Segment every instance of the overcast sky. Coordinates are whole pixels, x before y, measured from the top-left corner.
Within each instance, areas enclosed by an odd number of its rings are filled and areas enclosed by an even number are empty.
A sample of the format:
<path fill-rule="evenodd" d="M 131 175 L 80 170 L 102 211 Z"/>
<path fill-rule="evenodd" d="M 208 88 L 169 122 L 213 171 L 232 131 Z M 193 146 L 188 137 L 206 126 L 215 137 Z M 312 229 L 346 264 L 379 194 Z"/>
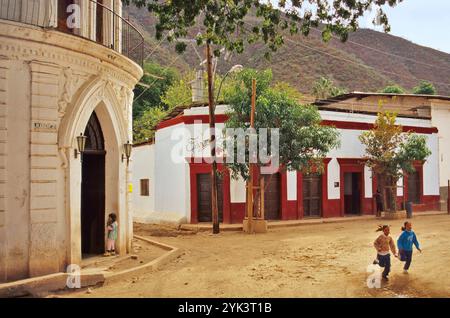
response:
<path fill-rule="evenodd" d="M 415 43 L 449 53 L 450 53 L 450 0 L 405 0 L 394 8 L 387 7 L 386 10 L 391 26 L 391 34 L 402 37 Z M 360 27 L 369 27 L 374 28 L 369 21 L 373 20 L 368 13 L 365 20 L 360 22 Z"/>

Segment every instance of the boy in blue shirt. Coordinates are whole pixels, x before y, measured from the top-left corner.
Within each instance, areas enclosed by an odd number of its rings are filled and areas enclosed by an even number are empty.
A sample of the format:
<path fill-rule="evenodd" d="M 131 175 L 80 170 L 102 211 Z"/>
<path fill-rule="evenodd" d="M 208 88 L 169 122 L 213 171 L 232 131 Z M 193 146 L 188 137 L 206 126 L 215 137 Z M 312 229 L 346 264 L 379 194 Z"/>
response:
<path fill-rule="evenodd" d="M 401 229 L 403 231 L 397 241 L 397 244 L 401 261 L 405 261 L 404 269 L 403 273 L 407 274 L 412 260 L 413 248 L 412 249 L 413 243 L 418 251 L 422 252 L 419 246 L 419 243 L 415 234 L 412 230 L 412 223 L 407 221 Z"/>

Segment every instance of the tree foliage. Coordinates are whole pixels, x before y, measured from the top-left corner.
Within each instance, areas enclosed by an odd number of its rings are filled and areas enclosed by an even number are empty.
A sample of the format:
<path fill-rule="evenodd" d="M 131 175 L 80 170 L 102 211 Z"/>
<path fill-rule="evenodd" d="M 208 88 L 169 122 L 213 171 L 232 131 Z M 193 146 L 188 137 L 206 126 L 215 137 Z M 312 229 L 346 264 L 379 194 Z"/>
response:
<path fill-rule="evenodd" d="M 315 81 L 312 88 L 312 92 L 313 96 L 317 99 L 325 99 L 347 93 L 346 89 L 336 86 L 331 79 L 325 77 L 321 77 L 321 78 Z"/>
<path fill-rule="evenodd" d="M 144 142 L 149 140 L 153 138 L 155 133 L 155 128 L 158 123 L 163 119 L 166 114 L 166 112 L 163 108 L 159 107 L 153 107 L 143 112 L 140 117 L 134 120 L 133 127 L 133 138 L 135 143 Z"/>
<path fill-rule="evenodd" d="M 386 86 L 385 88 L 381 90 L 381 93 L 396 94 L 404 94 L 405 92 L 405 90 L 400 86 L 396 84 L 394 84 L 392 85 Z"/>
<path fill-rule="evenodd" d="M 255 129 L 264 128 L 278 128 L 280 133 L 279 146 L 279 162 L 281 167 L 290 170 L 302 170 L 306 172 L 311 172 L 313 168 L 322 168 L 322 161 L 328 152 L 339 145 L 339 135 L 335 128 L 321 125 L 321 116 L 314 106 L 299 104 L 296 99 L 290 96 L 291 89 L 286 89 L 286 84 L 280 85 L 272 85 L 272 74 L 270 70 L 258 71 L 251 69 L 246 69 L 237 75 L 234 88 L 227 91 L 225 99 L 230 108 L 229 117 L 225 125 L 226 128 L 241 128 L 245 130 L 250 127 L 251 95 L 251 79 L 256 78 L 256 88 L 257 92 L 255 122 Z M 249 168 L 248 160 L 244 163 L 227 163 L 234 177 L 240 176 L 247 180 Z M 270 137 L 266 149 L 270 151 Z M 258 166 L 265 165 L 258 159 Z"/>
<path fill-rule="evenodd" d="M 359 140 L 366 147 L 365 151 L 367 158 L 366 165 L 370 167 L 373 173 L 380 176 L 381 180 L 379 181 L 383 188 L 389 187 L 391 194 L 391 199 L 390 206 L 396 211 L 396 204 L 395 200 L 396 196 L 395 186 L 400 178 L 409 173 L 414 172 L 414 168 L 412 162 L 416 160 L 423 161 L 432 153 L 426 145 L 426 136 L 409 133 L 404 133 L 402 126 L 396 124 L 397 113 L 385 111 L 380 111 L 375 122 L 373 129 L 364 132 L 359 136 Z M 387 206 L 385 190 L 382 194 L 383 200 L 383 207 Z"/>
<path fill-rule="evenodd" d="M 425 81 L 421 81 L 419 85 L 413 88 L 413 92 L 414 94 L 433 95 L 437 95 L 437 91 L 433 84 L 431 82 Z"/>
<path fill-rule="evenodd" d="M 179 78 L 179 74 L 177 70 L 173 68 L 167 68 L 155 63 L 146 63 L 144 66 L 144 74 L 140 82 L 144 83 L 144 85 L 137 85 L 134 91 L 135 97 L 141 96 L 133 101 L 133 119 L 137 119 L 141 117 L 144 112 L 154 107 L 160 107 L 167 108 L 167 105 L 161 102 L 161 96 L 163 96 L 168 88 Z M 150 84 L 150 88 L 145 87 Z"/>
<path fill-rule="evenodd" d="M 309 35 L 311 27 L 323 26 L 322 37 L 326 41 L 330 39 L 333 34 L 339 36 L 342 40 L 346 40 L 349 32 L 358 29 L 358 19 L 363 16 L 366 11 L 377 9 L 376 21 L 387 33 L 390 29 L 387 17 L 381 6 L 388 4 L 392 7 L 403 0 L 336 0 L 332 2 L 328 0 L 279 0 L 275 6 L 272 1 L 248 0 L 193 0 L 189 1 L 179 0 L 166 1 L 150 0 L 125 0 L 124 3 L 132 3 L 139 7 L 145 7 L 157 16 L 156 33 L 157 39 L 162 39 L 165 35 L 169 41 L 176 41 L 176 48 L 180 53 L 186 49 L 186 43 L 176 40 L 187 36 L 189 29 L 195 25 L 202 25 L 204 29 L 198 29 L 197 42 L 200 45 L 206 41 L 213 45 L 224 47 L 229 51 L 242 52 L 246 43 L 253 43 L 257 41 L 263 41 L 269 49 L 266 55 L 284 45 L 284 33 Z M 251 12 L 255 12 L 257 17 L 256 25 L 250 25 L 243 20 Z M 215 50 L 215 54 L 220 55 L 219 50 Z"/>

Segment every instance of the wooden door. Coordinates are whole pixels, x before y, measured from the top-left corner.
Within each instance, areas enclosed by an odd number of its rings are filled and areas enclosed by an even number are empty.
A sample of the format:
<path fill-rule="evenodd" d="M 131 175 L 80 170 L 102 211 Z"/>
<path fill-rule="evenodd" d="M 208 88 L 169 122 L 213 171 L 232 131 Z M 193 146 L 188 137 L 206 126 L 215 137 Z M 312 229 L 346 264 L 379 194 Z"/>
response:
<path fill-rule="evenodd" d="M 105 158 L 106 152 L 104 148 L 104 140 L 103 135 L 99 121 L 95 113 L 93 113 L 90 118 L 84 133 L 87 138 L 86 143 L 85 150 L 82 156 L 81 211 L 81 239 L 82 253 L 85 255 L 100 254 L 104 252 L 105 244 L 105 217 L 106 213 L 105 208 Z"/>
<path fill-rule="evenodd" d="M 271 175 L 264 175 L 265 191 L 264 197 L 264 201 L 265 219 L 270 220 L 280 220 L 281 200 L 281 182 L 280 180 L 281 178 L 279 173 Z"/>
<path fill-rule="evenodd" d="M 308 175 L 303 177 L 302 191 L 303 193 L 303 201 L 304 217 L 321 217 L 321 201 L 322 197 L 321 192 L 321 188 L 322 184 L 320 175 L 315 174 L 313 175 Z"/>
<path fill-rule="evenodd" d="M 197 179 L 198 211 L 198 222 L 212 222 L 212 208 L 211 181 L 211 173 L 202 173 L 197 175 Z M 223 186 L 222 177 L 217 177 L 218 185 L 218 202 L 219 218 L 219 222 L 223 222 Z"/>
<path fill-rule="evenodd" d="M 408 194 L 408 201 L 409 201 L 413 203 L 420 203 L 420 182 L 419 173 L 416 171 L 408 175 L 408 190 L 407 188 Z"/>

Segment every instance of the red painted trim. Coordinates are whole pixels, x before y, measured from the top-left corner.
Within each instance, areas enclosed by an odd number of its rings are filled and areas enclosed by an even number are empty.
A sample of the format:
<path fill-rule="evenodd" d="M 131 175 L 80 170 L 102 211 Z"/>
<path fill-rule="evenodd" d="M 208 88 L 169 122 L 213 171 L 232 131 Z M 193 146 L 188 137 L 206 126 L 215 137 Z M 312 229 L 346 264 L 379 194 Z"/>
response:
<path fill-rule="evenodd" d="M 212 165 L 208 163 L 189 163 L 190 173 L 190 191 L 191 213 L 191 223 L 195 224 L 198 223 L 198 203 L 197 180 L 197 174 L 204 173 L 212 173 Z M 228 170 L 221 164 L 217 164 L 218 171 L 224 173 L 223 178 L 223 223 L 231 223 L 231 213 L 230 176 Z"/>
<path fill-rule="evenodd" d="M 157 126 L 157 130 L 168 127 L 178 124 L 182 123 L 187 124 L 192 124 L 196 121 L 200 121 L 204 124 L 209 124 L 209 115 L 183 115 L 160 122 Z M 358 122 L 347 121 L 327 120 L 323 120 L 320 124 L 327 126 L 333 126 L 340 129 L 365 130 L 369 130 L 374 128 L 374 124 L 370 123 Z M 409 131 L 417 133 L 428 134 L 438 133 L 438 129 L 435 127 L 404 126 L 402 125 L 403 132 L 409 132 Z M 223 123 L 227 121 L 229 116 L 225 114 L 217 114 L 215 118 L 217 123 Z"/>
<path fill-rule="evenodd" d="M 297 219 L 303 219 L 304 217 L 303 197 L 303 175 L 301 171 L 297 171 Z"/>
<path fill-rule="evenodd" d="M 281 183 L 281 216 L 281 220 L 287 220 L 289 219 L 288 212 L 287 188 L 288 184 L 287 183 L 287 174 L 286 170 L 282 170 L 284 171 L 279 171 L 281 179 L 280 181 Z"/>
<path fill-rule="evenodd" d="M 321 217 L 326 217 L 329 211 L 328 188 L 328 165 L 332 158 L 323 158 L 324 169 L 321 178 L 322 189 L 321 190 L 322 197 L 321 204 L 322 205 L 321 210 Z M 297 171 L 297 219 L 304 219 L 303 194 L 303 174 L 301 171 Z"/>
<path fill-rule="evenodd" d="M 188 115 L 190 116 L 180 115 L 182 116 L 175 117 L 161 122 L 157 125 L 157 129 L 160 129 L 172 126 L 178 124 L 182 123 L 187 124 L 192 124 L 196 121 L 200 121 L 204 124 L 208 124 L 209 122 L 209 115 Z M 228 119 L 228 115 L 224 114 L 216 114 L 215 117 L 216 123 L 224 123 Z"/>
<path fill-rule="evenodd" d="M 365 177 L 364 164 L 365 160 L 361 158 L 336 158 L 340 166 L 340 216 L 345 216 L 345 207 L 344 202 L 345 204 L 344 194 L 345 184 L 344 179 L 345 181 L 344 174 L 347 172 L 354 172 L 361 173 L 360 181 L 361 185 L 360 202 L 360 209 L 361 215 L 364 214 L 364 210 L 365 184 Z"/>
<path fill-rule="evenodd" d="M 412 163 L 419 176 L 420 184 L 419 192 L 420 190 L 419 197 L 420 203 L 424 203 L 423 179 L 424 181 L 423 167 L 424 161 L 415 161 Z M 408 176 L 406 173 L 403 178 L 404 191 L 403 192 L 405 200 L 407 201 L 408 197 Z"/>
<path fill-rule="evenodd" d="M 321 124 L 328 126 L 333 126 L 340 129 L 364 130 L 370 130 L 374 128 L 374 124 L 370 123 L 358 122 L 345 121 L 327 120 L 323 120 Z M 409 131 L 417 133 L 428 134 L 438 133 L 438 129 L 435 127 L 430 127 L 408 126 L 402 126 L 403 132 L 409 132 Z"/>

